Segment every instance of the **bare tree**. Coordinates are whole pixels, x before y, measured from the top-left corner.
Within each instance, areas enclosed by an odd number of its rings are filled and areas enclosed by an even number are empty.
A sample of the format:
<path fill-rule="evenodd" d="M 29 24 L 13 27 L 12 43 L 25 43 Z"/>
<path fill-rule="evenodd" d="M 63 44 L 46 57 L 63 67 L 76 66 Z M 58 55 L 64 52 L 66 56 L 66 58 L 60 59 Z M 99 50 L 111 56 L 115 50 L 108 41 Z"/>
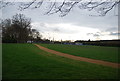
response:
<path fill-rule="evenodd" d="M 40 34 L 38 30 L 34 29 L 31 30 L 31 35 L 32 39 L 31 40 L 35 42 L 39 42 L 43 39 L 41 39 L 42 35 Z"/>
<path fill-rule="evenodd" d="M 2 28 L 2 37 L 4 42 L 11 42 L 24 43 L 29 39 L 29 35 L 31 31 L 31 19 L 30 18 L 26 18 L 23 14 L 18 14 L 14 15 L 12 19 L 8 19 L 4 20 L 1 24 Z"/>
<path fill-rule="evenodd" d="M 33 29 L 31 30 L 32 34 L 31 34 L 33 38 L 39 38 L 40 37 L 40 33 L 35 29 Z"/>
<path fill-rule="evenodd" d="M 53 2 L 53 0 L 51 1 L 49 0 L 49 2 L 47 2 L 44 0 L 33 0 L 30 2 L 24 3 L 24 2 L 19 5 L 19 9 L 22 10 L 28 9 L 29 8 L 33 9 L 40 8 L 45 1 L 48 5 L 45 5 L 49 8 L 48 10 L 45 14 L 49 15 L 52 14 L 59 13 L 61 17 L 66 16 L 69 12 L 70 14 L 70 12 L 74 7 L 78 7 L 80 9 L 88 9 L 86 10 L 90 11 L 94 10 L 100 14 L 100 16 L 104 16 L 110 11 L 115 8 L 118 8 L 116 7 L 120 4 L 120 0 L 113 0 L 115 1 L 107 0 L 98 0 L 100 1 L 96 0 L 98 1 L 94 0 L 86 0 L 88 1 L 80 0 L 64 0 L 60 2 L 59 2 L 55 0 Z M 3 6 L 0 7 L 5 7 L 5 6 L 10 4 L 10 2 L 4 2 Z M 3 3 L 1 2 L 0 2 L 1 5 Z"/>

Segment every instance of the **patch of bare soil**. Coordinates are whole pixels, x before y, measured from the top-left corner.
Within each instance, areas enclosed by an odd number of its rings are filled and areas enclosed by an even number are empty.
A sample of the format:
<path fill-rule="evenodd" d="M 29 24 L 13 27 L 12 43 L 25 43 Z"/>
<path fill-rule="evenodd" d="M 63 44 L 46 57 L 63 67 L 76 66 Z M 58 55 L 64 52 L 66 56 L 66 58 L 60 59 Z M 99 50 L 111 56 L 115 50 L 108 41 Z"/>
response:
<path fill-rule="evenodd" d="M 37 44 L 33 44 L 42 50 L 43 50 L 47 52 L 61 56 L 72 59 L 76 60 L 83 61 L 91 63 L 100 64 L 100 65 L 109 66 L 115 68 L 120 68 L 120 64 L 116 63 L 109 62 L 105 61 L 92 59 L 83 57 L 76 56 L 64 53 L 63 53 L 53 50 L 46 48 Z"/>

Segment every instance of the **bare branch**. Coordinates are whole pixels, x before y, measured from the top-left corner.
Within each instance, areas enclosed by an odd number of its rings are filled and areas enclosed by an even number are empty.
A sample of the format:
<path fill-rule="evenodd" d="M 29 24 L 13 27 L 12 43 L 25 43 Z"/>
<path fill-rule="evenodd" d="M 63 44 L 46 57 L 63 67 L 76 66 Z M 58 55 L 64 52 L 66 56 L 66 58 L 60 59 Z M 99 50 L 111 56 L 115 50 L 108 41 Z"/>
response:
<path fill-rule="evenodd" d="M 44 14 L 47 15 L 45 14 L 49 15 L 57 13 L 59 13 L 61 17 L 66 16 L 69 12 L 70 14 L 70 12 L 74 7 L 75 6 L 80 8 L 81 9 L 85 9 L 89 11 L 95 10 L 97 12 L 102 16 L 104 16 L 110 11 L 114 8 L 116 8 L 114 7 L 120 3 L 120 0 L 116 0 L 112 2 L 109 0 L 102 0 L 99 2 L 96 1 L 95 3 L 95 0 L 89 0 L 86 2 L 82 0 L 75 0 L 71 1 L 73 0 L 69 1 L 65 0 L 61 2 L 58 2 L 55 0 L 51 2 L 47 2 L 49 3 L 48 4 L 50 3 L 50 7 L 49 5 L 44 5 L 47 6 L 49 6 L 49 8 L 47 12 Z M 24 10 L 29 8 L 33 9 L 40 8 L 44 1 L 44 0 L 39 1 L 35 0 L 30 1 L 32 2 L 22 3 L 19 7 L 20 10 Z M 4 6 L 5 7 L 11 3 L 12 2 L 6 2 L 0 1 L 0 5 L 1 3 L 2 5 L 0 8 L 1 10 Z"/>
<path fill-rule="evenodd" d="M 61 17 L 66 16 L 71 10 L 74 6 L 75 5 L 80 2 L 75 2 L 73 3 L 72 3 L 69 9 L 65 9 L 63 13 L 62 11 L 63 16 L 62 14 Z"/>
<path fill-rule="evenodd" d="M 104 14 L 106 14 L 111 10 L 112 10 L 114 6 L 118 4 L 118 2 L 115 2 L 111 7 L 104 12 Z"/>
<path fill-rule="evenodd" d="M 1 4 L 0 9 L 4 8 L 9 5 L 13 5 L 12 4 L 11 2 L 6 2 L 0 1 L 0 6 Z"/>
<path fill-rule="evenodd" d="M 41 2 L 40 0 L 34 8 L 40 8 L 43 3 L 44 0 L 41 0 Z"/>
<path fill-rule="evenodd" d="M 51 1 L 51 4 L 49 8 L 49 10 L 44 14 L 49 14 L 52 10 L 54 7 L 56 3 L 56 1 L 52 3 Z"/>
<path fill-rule="evenodd" d="M 59 12 L 61 17 L 66 16 L 76 4 L 77 4 L 81 1 L 77 2 L 79 1 L 75 2 L 77 1 L 71 2 L 67 2 L 64 0 L 60 5 L 56 3 L 54 3 L 54 4 L 47 13 L 47 14 L 51 14 L 58 13 Z"/>
<path fill-rule="evenodd" d="M 20 10 L 24 10 L 28 8 L 33 4 L 37 1 L 36 0 L 32 0 L 34 1 L 27 3 L 29 4 L 21 4 L 21 6 L 19 6 Z"/>
<path fill-rule="evenodd" d="M 90 3 L 86 5 L 86 3 L 83 4 L 83 3 L 79 5 L 79 8 L 82 9 L 86 9 L 90 11 L 94 9 L 96 11 L 101 15 L 98 16 L 102 15 L 100 16 L 104 16 L 110 11 L 117 5 L 120 3 L 120 1 L 113 2 L 109 2 L 103 1 L 101 3 L 99 2 L 88 2 Z"/>

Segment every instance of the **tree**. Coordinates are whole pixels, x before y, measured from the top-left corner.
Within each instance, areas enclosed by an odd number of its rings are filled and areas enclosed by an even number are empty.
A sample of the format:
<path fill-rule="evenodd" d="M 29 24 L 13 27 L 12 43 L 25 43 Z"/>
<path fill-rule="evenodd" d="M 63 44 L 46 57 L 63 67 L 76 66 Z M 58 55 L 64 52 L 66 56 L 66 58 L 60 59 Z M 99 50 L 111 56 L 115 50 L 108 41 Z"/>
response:
<path fill-rule="evenodd" d="M 15 35 L 16 33 L 16 38 L 18 41 L 19 42 L 25 42 L 29 39 L 29 35 L 31 30 L 31 19 L 30 18 L 26 18 L 23 14 L 15 14 L 17 15 L 13 16 L 12 21 L 14 29 L 15 34 L 14 32 Z"/>
<path fill-rule="evenodd" d="M 32 41 L 36 42 L 40 42 L 42 39 L 41 40 L 42 35 L 40 35 L 39 31 L 35 30 L 37 29 L 32 29 L 31 32 Z"/>
<path fill-rule="evenodd" d="M 14 42 L 17 43 L 15 42 L 20 43 L 25 43 L 28 39 L 29 41 L 29 36 L 31 33 L 31 19 L 30 18 L 26 18 L 23 14 L 18 14 L 14 15 L 12 19 L 8 19 L 4 20 L 1 24 L 2 24 L 2 34 L 3 42 Z"/>
<path fill-rule="evenodd" d="M 6 19 L 2 21 L 0 25 L 1 25 L 2 31 L 2 41 L 7 43 L 10 42 L 15 42 L 17 41 L 13 39 L 15 38 L 12 37 L 12 32 L 11 34 L 12 30 L 11 31 L 12 27 L 10 26 L 12 26 L 12 22 L 11 19 Z"/>
<path fill-rule="evenodd" d="M 66 16 L 69 12 L 70 14 L 70 12 L 75 6 L 79 8 L 80 9 L 87 9 L 89 11 L 94 10 L 100 14 L 100 16 L 104 16 L 110 11 L 115 8 L 117 8 L 116 5 L 117 7 L 120 3 L 120 0 L 112 0 L 114 1 L 108 0 L 86 0 L 88 1 L 82 0 L 64 0 L 60 2 L 55 1 L 57 0 L 52 1 L 54 0 L 49 0 L 49 3 L 47 3 L 48 10 L 45 14 L 49 15 L 52 14 L 59 13 L 61 17 Z M 20 10 L 24 10 L 30 8 L 34 9 L 39 8 L 41 7 L 44 2 L 47 2 L 44 0 L 32 0 L 31 2 L 25 3 L 24 2 L 20 5 L 19 6 Z M 2 8 L 8 5 L 12 5 L 11 4 L 10 2 L 4 2 L 3 4 L 1 0 L 0 4 L 2 4 L 1 8 Z"/>
<path fill-rule="evenodd" d="M 31 26 L 31 19 L 30 18 L 26 18 L 25 15 L 21 14 L 17 14 L 13 16 L 12 19 L 6 19 L 1 22 L 0 25 L 2 28 L 2 38 L 3 40 L 2 41 L 6 43 L 26 43 L 28 40 L 31 41 L 29 40 L 37 42 L 41 40 L 42 35 L 40 35 L 40 34 L 36 29 L 32 29 Z"/>

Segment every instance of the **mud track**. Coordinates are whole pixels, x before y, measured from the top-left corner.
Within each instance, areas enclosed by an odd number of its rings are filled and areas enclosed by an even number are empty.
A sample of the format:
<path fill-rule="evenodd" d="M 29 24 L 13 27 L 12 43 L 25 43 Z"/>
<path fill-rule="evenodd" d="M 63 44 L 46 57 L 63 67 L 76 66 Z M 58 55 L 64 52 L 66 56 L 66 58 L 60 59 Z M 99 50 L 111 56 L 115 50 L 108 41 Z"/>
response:
<path fill-rule="evenodd" d="M 116 63 L 109 62 L 105 61 L 92 59 L 83 57 L 76 56 L 64 53 L 63 53 L 49 49 L 44 47 L 37 44 L 33 44 L 42 50 L 43 50 L 47 52 L 61 56 L 72 59 L 86 62 L 98 64 L 106 66 L 109 66 L 115 68 L 120 68 L 120 64 Z"/>

